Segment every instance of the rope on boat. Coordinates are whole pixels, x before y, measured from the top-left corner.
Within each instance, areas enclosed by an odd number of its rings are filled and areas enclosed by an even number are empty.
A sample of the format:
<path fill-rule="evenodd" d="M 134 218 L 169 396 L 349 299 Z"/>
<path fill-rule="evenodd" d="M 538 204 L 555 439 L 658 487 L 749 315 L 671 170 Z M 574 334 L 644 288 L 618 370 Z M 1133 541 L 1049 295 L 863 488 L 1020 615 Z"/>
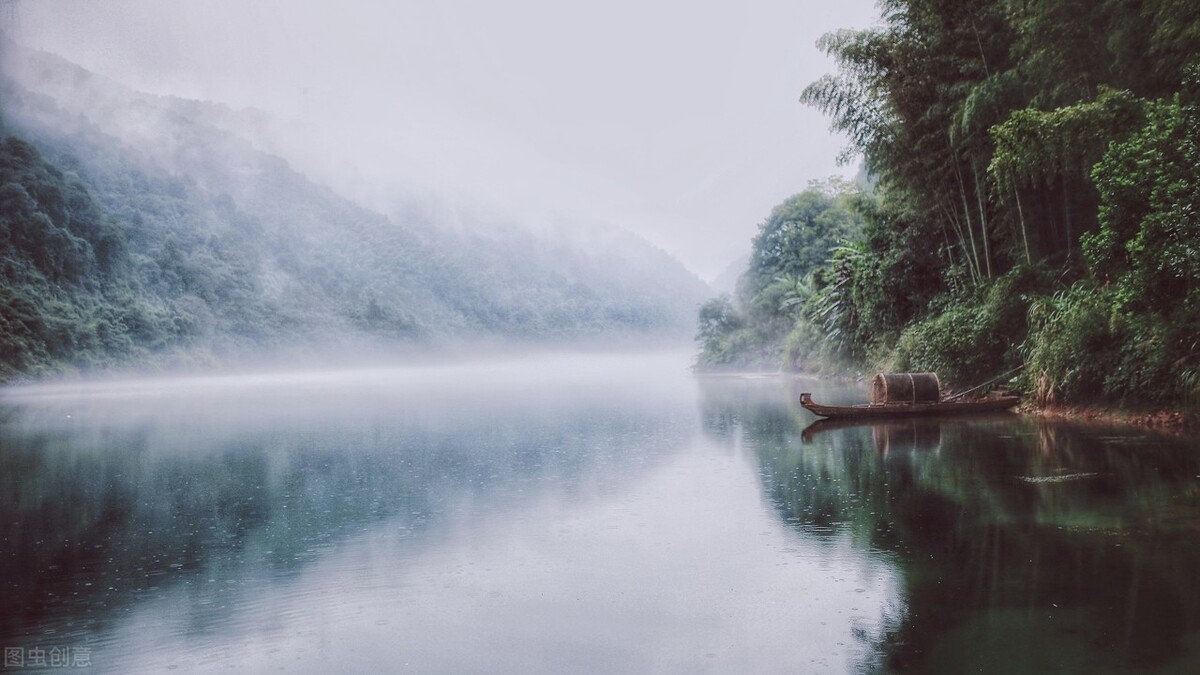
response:
<path fill-rule="evenodd" d="M 1021 364 L 1021 365 L 1003 374 L 974 387 L 944 399 L 944 401 L 951 401 L 962 397 L 967 394 L 993 383 L 1010 375 L 1024 368 L 1026 364 Z"/>

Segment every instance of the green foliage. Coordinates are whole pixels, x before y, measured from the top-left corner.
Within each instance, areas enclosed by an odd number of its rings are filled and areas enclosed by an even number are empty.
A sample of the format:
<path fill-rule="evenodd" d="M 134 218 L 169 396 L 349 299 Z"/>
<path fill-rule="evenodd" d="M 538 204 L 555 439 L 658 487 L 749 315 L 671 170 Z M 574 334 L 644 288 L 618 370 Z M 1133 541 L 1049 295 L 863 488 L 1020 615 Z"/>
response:
<path fill-rule="evenodd" d="M 941 273 L 947 258 L 943 240 L 939 241 L 939 233 L 904 205 L 890 200 L 868 214 L 864 237 L 854 267 L 852 289 L 856 315 L 863 318 L 855 325 L 854 340 L 868 349 L 875 343 L 892 343 L 906 324 L 925 315 L 930 301 L 946 288 Z"/>
<path fill-rule="evenodd" d="M 902 371 L 935 371 L 950 386 L 965 388 L 985 381 L 991 377 L 1015 368 L 1024 361 L 1020 348 L 1027 332 L 1027 308 L 1051 284 L 1047 274 L 1043 271 L 1019 267 L 984 288 L 975 289 L 969 294 L 944 298 L 941 307 L 927 318 L 912 324 L 904 330 L 897 343 L 895 368 Z"/>
<path fill-rule="evenodd" d="M 1030 369 L 1026 376 L 1032 380 L 1038 403 L 1042 405 L 1072 400 L 1097 400 L 1105 394 L 1105 378 L 1110 368 L 1118 362 L 1121 345 L 1128 337 L 1119 322 L 1115 322 L 1111 311 L 1112 293 L 1098 290 L 1088 282 L 1079 282 L 1073 286 L 1040 299 L 1031 307 L 1029 312 L 1030 332 L 1027 348 Z"/>
<path fill-rule="evenodd" d="M 863 264 L 863 252 L 860 245 L 849 242 L 838 247 L 826 267 L 819 268 L 805 279 L 803 301 L 797 303 L 801 310 L 783 344 L 783 363 L 788 370 L 812 372 L 842 371 L 853 367 L 860 356 L 856 336 L 860 326 L 860 319 L 853 295 L 855 273 Z"/>
<path fill-rule="evenodd" d="M 864 31 L 842 31 L 825 36 L 818 45 L 838 61 L 840 72 L 809 85 L 801 99 L 831 115 L 833 127 L 850 137 L 849 154 L 860 154 L 892 199 L 902 200 L 914 219 L 941 231 L 954 249 L 945 264 L 961 266 L 972 284 L 1000 275 L 1018 260 L 1069 263 L 1077 251 L 1080 234 L 1095 230 L 1098 198 L 1087 174 L 1111 140 L 1125 136 L 1138 123 L 1136 97 L 1159 97 L 1178 90 L 1188 59 L 1200 50 L 1200 10 L 1196 4 L 1167 0 L 1142 3 L 986 0 L 952 3 L 923 0 L 888 0 L 882 3 L 884 24 Z"/>
<path fill-rule="evenodd" d="M 1200 185 L 1195 167 L 1200 166 L 1200 109 L 1176 98 L 1146 104 L 1146 125 L 1122 142 L 1114 143 L 1092 173 L 1101 193 L 1100 232 L 1084 238 L 1084 251 L 1094 279 L 1056 296 L 1041 309 L 1032 337 L 1030 359 L 1039 374 L 1038 391 L 1045 400 L 1082 397 L 1155 403 L 1197 402 L 1197 375 L 1200 369 Z"/>
<path fill-rule="evenodd" d="M 859 221 L 849 205 L 854 193 L 854 188 L 839 183 L 832 186 L 815 186 L 788 199 L 773 209 L 768 217 L 759 227 L 759 231 L 752 243 L 752 251 L 749 269 L 743 280 L 741 292 L 749 295 L 749 299 L 782 280 L 782 285 L 786 286 L 811 273 L 826 262 L 835 247 L 860 229 Z"/>
<path fill-rule="evenodd" d="M 844 132 L 852 140 L 846 156 L 862 153 L 867 169 L 876 175 L 889 198 L 905 203 L 906 221 L 922 223 L 935 230 L 936 241 L 952 239 L 973 281 L 992 277 L 1003 253 L 997 249 L 997 217 L 994 190 L 983 175 L 991 150 L 986 128 L 1018 103 L 1013 100 L 1019 89 L 1008 75 L 1012 35 L 1001 4 L 984 0 L 954 3 L 891 0 L 882 4 L 885 26 L 858 32 L 845 31 L 825 36 L 818 45 L 837 60 L 842 73 L 819 80 L 804 91 L 801 99 L 832 116 L 834 129 Z"/>
<path fill-rule="evenodd" d="M 1031 108 L 1015 111 L 1002 123 L 991 127 L 990 132 L 996 146 L 988 168 L 989 177 L 997 186 L 999 195 L 1008 208 L 1008 220 L 1018 224 L 1026 261 L 1070 257 L 1079 239 L 1095 228 L 1098 194 L 1090 179 L 1091 169 L 1103 156 L 1110 143 L 1126 136 L 1139 125 L 1143 115 L 1142 102 L 1130 93 L 1101 87 L 1097 98 L 1047 111 Z M 1021 204 L 1028 204 L 1028 217 Z"/>
<path fill-rule="evenodd" d="M 728 295 L 722 295 L 704 303 L 699 309 L 697 340 L 703 349 L 697 361 L 697 367 L 710 370 L 746 364 L 750 358 L 748 354 L 750 347 L 745 322 L 737 311 Z"/>
<path fill-rule="evenodd" d="M 822 332 L 804 331 L 801 325 L 842 321 L 841 310 L 854 311 L 848 300 L 836 311 L 829 308 L 835 287 L 849 291 L 848 277 L 836 285 L 825 266 L 831 258 L 838 260 L 841 242 L 855 238 L 863 226 L 861 212 L 871 200 L 856 188 L 840 181 L 813 185 L 774 208 L 755 236 L 748 270 L 739 278 L 736 302 L 726 298 L 710 301 L 701 308 L 698 340 L 703 348 L 697 364 L 701 367 L 805 367 L 816 363 L 799 353 L 815 347 L 824 355 L 837 352 L 820 344 L 828 341 Z M 801 346 L 799 335 L 817 338 Z"/>
<path fill-rule="evenodd" d="M 1085 177 L 1102 157 L 1109 143 L 1128 134 L 1141 119 L 1142 112 L 1140 104 L 1130 92 L 1102 89 L 1096 100 L 1046 111 L 1031 108 L 1017 111 L 1001 124 L 992 127 L 990 131 L 995 143 L 995 152 L 988 169 L 993 177 L 1013 187 L 1053 182 L 1056 178 L 1066 175 Z"/>
<path fill-rule="evenodd" d="M 1200 274 L 1200 173 L 1200 105 L 1183 103 L 1176 97 L 1170 101 L 1159 101 L 1148 104 L 1146 126 L 1125 141 L 1116 144 L 1092 173 L 1104 200 L 1100 210 L 1101 228 L 1098 234 L 1085 240 L 1085 253 L 1091 267 L 1100 279 L 1120 281 L 1131 297 L 1142 296 L 1191 300 Z"/>
<path fill-rule="evenodd" d="M 859 273 L 866 265 L 866 255 L 861 245 L 847 244 L 836 249 L 827 269 L 819 270 L 813 275 L 815 291 L 808 307 L 808 311 L 797 324 L 798 329 L 811 326 L 820 328 L 821 342 L 825 344 L 833 354 L 850 357 L 856 356 L 855 349 L 859 343 L 858 336 L 861 324 L 859 310 L 861 303 L 855 300 L 855 283 Z M 798 354 L 792 358 L 793 365 L 798 366 L 802 362 Z M 802 334 L 813 332 L 810 330 L 802 330 Z"/>
<path fill-rule="evenodd" d="M 85 370 L 109 366 L 144 351 L 172 344 L 185 335 L 172 323 L 175 316 L 167 306 L 147 304 L 124 262 L 127 255 L 123 232 L 103 217 L 86 188 L 45 161 L 33 146 L 14 138 L 6 138 L 0 146 L 0 294 L 0 380 L 20 374 L 49 373 L 67 366 Z"/>
<path fill-rule="evenodd" d="M 1200 215 L 1200 118 L 1195 107 L 1200 96 L 1200 5 L 1172 0 L 1083 2 L 986 0 L 952 3 L 923 0 L 884 0 L 881 26 L 826 35 L 819 45 L 839 63 L 839 72 L 809 85 L 801 99 L 825 111 L 878 179 L 881 207 L 869 213 L 863 238 L 849 246 L 830 283 L 815 283 L 817 316 L 833 318 L 794 330 L 788 357 L 799 357 L 814 328 L 853 360 L 874 359 L 895 367 L 938 370 L 949 381 L 967 385 L 1028 361 L 1025 381 L 1044 401 L 1098 398 L 1166 404 L 1200 398 Z"/>

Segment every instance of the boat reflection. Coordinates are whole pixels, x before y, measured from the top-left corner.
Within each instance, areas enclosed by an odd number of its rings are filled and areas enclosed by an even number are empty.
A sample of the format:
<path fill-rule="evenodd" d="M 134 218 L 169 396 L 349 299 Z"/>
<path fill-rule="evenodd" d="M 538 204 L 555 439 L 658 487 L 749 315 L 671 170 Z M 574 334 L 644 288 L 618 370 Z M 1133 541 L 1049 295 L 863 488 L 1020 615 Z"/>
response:
<path fill-rule="evenodd" d="M 857 427 L 869 428 L 877 452 L 883 456 L 899 453 L 912 452 L 935 452 L 941 448 L 941 429 L 943 420 L 939 418 L 911 418 L 907 419 L 892 419 L 884 421 L 844 420 L 819 420 L 811 424 L 800 433 L 804 444 L 812 444 L 818 435 L 840 429 L 849 429 Z"/>
<path fill-rule="evenodd" d="M 870 672 L 1200 672 L 1200 579 L 1193 573 L 1200 565 L 1200 447 L 1193 439 L 1158 436 L 1130 428 L 1067 424 L 1011 415 L 863 421 L 810 421 L 785 386 L 739 400 L 727 392 L 706 392 L 706 419 L 736 419 L 739 446 L 753 452 L 766 496 L 781 519 L 802 536 L 832 543 L 848 537 L 862 556 L 879 556 L 895 565 L 902 588 L 891 623 L 863 661 L 862 670 Z M 820 383 L 824 398 L 851 400 L 852 388 Z"/>

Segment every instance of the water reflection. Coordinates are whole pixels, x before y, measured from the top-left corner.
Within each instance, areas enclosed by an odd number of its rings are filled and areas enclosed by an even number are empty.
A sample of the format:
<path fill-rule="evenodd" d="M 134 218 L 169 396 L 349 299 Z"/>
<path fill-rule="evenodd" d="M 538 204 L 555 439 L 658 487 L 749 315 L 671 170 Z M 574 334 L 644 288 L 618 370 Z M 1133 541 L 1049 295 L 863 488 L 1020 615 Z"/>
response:
<path fill-rule="evenodd" d="M 794 402 L 800 389 L 850 403 L 859 393 L 841 384 L 762 378 L 690 378 L 680 357 L 587 356 L 372 371 L 150 381 L 4 391 L 0 396 L 0 642 L 5 646 L 88 645 L 98 672 L 329 671 L 508 672 L 1193 672 L 1200 663 L 1200 455 L 1196 443 L 1117 429 L 1049 424 L 1013 416 L 819 425 Z"/>
<path fill-rule="evenodd" d="M 870 662 L 900 595 L 892 560 L 860 552 L 850 536 L 834 534 L 816 541 L 782 522 L 762 494 L 758 458 L 731 436 L 716 443 L 704 436 L 697 387 L 682 358 L 587 355 L 351 373 L 315 373 L 46 387 L 0 392 L 0 526 L 3 534 L 0 644 L 24 649 L 86 645 L 96 672 L 126 673 L 286 670 L 290 672 L 787 672 L 855 670 Z"/>
<path fill-rule="evenodd" d="M 5 645 L 92 644 L 140 606 L 183 592 L 184 629 L 190 636 L 221 630 L 233 607 L 254 604 L 246 598 L 263 592 L 263 584 L 289 580 L 348 539 L 382 523 L 414 550 L 423 545 L 421 534 L 485 501 L 490 512 L 515 509 L 537 491 L 581 503 L 623 488 L 631 467 L 650 469 L 689 438 L 694 397 L 686 390 L 658 386 L 661 360 L 635 365 L 646 379 L 630 384 L 611 374 L 612 357 L 570 361 L 569 373 L 554 359 L 486 366 L 395 369 L 388 371 L 158 381 L 35 388 L 7 392 L 0 429 L 0 536 L 5 545 L 0 560 L 0 641 Z"/>
<path fill-rule="evenodd" d="M 1012 416 L 964 419 L 892 420 L 873 423 L 811 423 L 813 418 L 785 403 L 794 393 L 781 383 L 773 393 L 759 394 L 775 404 L 736 393 L 730 386 L 710 383 L 704 394 L 706 430 L 715 437 L 727 438 L 736 426 L 761 463 L 763 487 L 782 519 L 813 538 L 848 534 L 860 550 L 892 553 L 902 580 L 903 608 L 875 646 L 877 659 L 866 670 L 938 672 L 1195 672 L 1200 666 L 1200 582 L 1194 573 L 1200 563 L 1200 449 L 1194 441 L 1151 436 L 1125 428 L 1080 427 Z"/>

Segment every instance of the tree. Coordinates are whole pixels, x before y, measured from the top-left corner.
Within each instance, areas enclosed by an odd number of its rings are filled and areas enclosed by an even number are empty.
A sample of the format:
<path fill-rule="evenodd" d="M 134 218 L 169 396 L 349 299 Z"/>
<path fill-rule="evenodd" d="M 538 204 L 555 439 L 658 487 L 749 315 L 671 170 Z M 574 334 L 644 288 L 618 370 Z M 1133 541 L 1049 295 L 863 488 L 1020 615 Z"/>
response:
<path fill-rule="evenodd" d="M 779 367 L 784 357 L 785 343 L 799 322 L 811 323 L 815 304 L 827 277 L 827 267 L 838 249 L 848 241 L 859 237 L 863 227 L 862 211 L 870 200 L 859 188 L 839 179 L 826 182 L 813 182 L 806 190 L 791 197 L 775 207 L 761 224 L 752 245 L 749 267 L 739 280 L 736 299 L 724 297 L 709 301 L 700 310 L 700 330 L 697 339 L 703 347 L 699 362 L 702 366 L 733 365 Z M 813 330 L 813 339 L 820 339 L 821 332 Z"/>

